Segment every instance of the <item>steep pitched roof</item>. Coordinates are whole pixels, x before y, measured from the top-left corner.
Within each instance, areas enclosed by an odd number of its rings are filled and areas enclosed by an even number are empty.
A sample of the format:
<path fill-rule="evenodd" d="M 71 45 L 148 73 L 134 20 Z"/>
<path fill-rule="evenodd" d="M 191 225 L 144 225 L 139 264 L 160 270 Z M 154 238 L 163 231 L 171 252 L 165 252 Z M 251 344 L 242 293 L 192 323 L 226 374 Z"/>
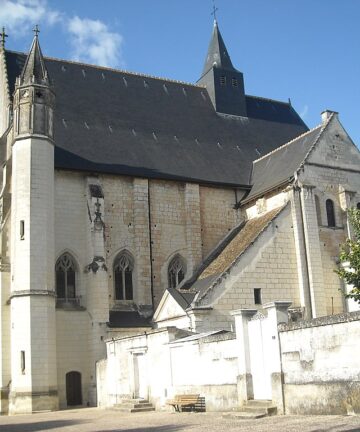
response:
<path fill-rule="evenodd" d="M 263 194 L 268 191 L 285 184 L 293 179 L 295 173 L 304 161 L 307 155 L 322 134 L 328 123 L 324 125 L 320 125 L 296 138 L 266 155 L 258 159 L 253 162 L 253 168 L 251 178 L 252 188 L 249 194 L 243 201 L 245 203 Z"/>
<path fill-rule="evenodd" d="M 221 278 L 224 273 L 228 272 L 239 259 L 244 252 L 248 249 L 269 225 L 282 211 L 287 206 L 285 205 L 268 212 L 258 217 L 249 220 L 240 224 L 236 230 L 234 235 L 225 237 L 223 241 L 217 246 L 218 251 L 211 260 L 207 261 L 207 264 L 200 269 L 188 283 L 184 285 L 191 292 L 199 294 L 194 299 L 197 307 L 201 305 L 201 301 L 214 284 Z"/>
<path fill-rule="evenodd" d="M 250 96 L 246 97 L 248 118 L 216 114 L 205 87 L 115 70 L 59 60 L 45 58 L 45 65 L 54 84 L 56 103 L 54 123 L 55 137 L 55 167 L 67 169 L 165 179 L 236 186 L 249 185 L 251 162 L 261 154 L 265 154 L 307 130 L 306 126 L 289 104 Z M 16 77 L 20 75 L 26 59 L 24 54 L 7 51 L 6 56 L 10 90 L 12 94 Z"/>
<path fill-rule="evenodd" d="M 212 36 L 210 42 L 206 59 L 203 70 L 202 75 L 204 75 L 213 67 L 231 70 L 236 70 L 233 66 L 229 55 L 221 34 L 219 29 L 217 21 L 215 19 L 214 26 Z"/>
<path fill-rule="evenodd" d="M 277 216 L 284 207 L 280 207 L 270 211 L 261 216 L 248 220 L 239 232 L 226 246 L 216 259 L 210 263 L 208 267 L 198 276 L 200 280 L 212 276 L 219 275 L 226 271 L 239 257 L 256 239 L 276 216 Z"/>
<path fill-rule="evenodd" d="M 182 290 L 183 291 L 172 288 L 168 288 L 167 290 L 174 299 L 180 306 L 183 310 L 186 310 L 190 305 L 194 299 L 196 295 L 196 293 Z"/>

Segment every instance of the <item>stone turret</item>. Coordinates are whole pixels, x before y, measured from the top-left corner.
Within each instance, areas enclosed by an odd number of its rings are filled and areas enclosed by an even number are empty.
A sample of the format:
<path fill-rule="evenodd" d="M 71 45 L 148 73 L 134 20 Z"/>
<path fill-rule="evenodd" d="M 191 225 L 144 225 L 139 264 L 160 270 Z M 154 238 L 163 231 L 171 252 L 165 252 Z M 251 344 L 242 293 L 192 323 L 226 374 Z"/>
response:
<path fill-rule="evenodd" d="M 37 33 L 35 36 L 21 76 L 17 78 L 14 99 L 14 138 L 19 139 L 31 135 L 37 135 L 46 137 L 53 141 L 53 112 L 55 96 L 50 82 L 48 74 L 42 54 Z"/>
<path fill-rule="evenodd" d="M 53 109 L 55 97 L 40 48 L 37 28 L 34 39 L 21 76 L 17 78 L 14 96 L 14 139 L 12 147 L 11 247 L 11 384 L 9 396 L 9 413 L 13 414 L 58 409 L 56 355 L 55 294 L 54 261 L 54 155 L 53 132 Z"/>

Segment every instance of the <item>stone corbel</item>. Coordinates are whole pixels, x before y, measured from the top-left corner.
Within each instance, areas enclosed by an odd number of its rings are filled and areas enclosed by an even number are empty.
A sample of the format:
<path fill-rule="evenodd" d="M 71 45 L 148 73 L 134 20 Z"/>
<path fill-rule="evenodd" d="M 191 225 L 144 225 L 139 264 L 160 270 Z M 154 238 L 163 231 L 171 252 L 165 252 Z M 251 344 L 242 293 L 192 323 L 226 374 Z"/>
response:
<path fill-rule="evenodd" d="M 107 271 L 107 267 L 105 263 L 105 259 L 104 258 L 99 256 L 95 256 L 90 264 L 85 267 L 85 272 L 87 273 L 91 271 L 95 274 L 96 274 L 99 269 L 101 269 L 105 271 Z"/>

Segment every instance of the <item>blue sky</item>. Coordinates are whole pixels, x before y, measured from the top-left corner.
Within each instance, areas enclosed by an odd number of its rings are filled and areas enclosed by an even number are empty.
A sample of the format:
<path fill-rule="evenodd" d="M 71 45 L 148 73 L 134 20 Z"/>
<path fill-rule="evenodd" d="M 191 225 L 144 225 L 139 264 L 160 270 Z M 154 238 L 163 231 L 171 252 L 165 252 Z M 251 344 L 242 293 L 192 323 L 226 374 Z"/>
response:
<path fill-rule="evenodd" d="M 311 128 L 320 122 L 320 111 L 328 108 L 339 112 L 341 121 L 356 144 L 360 146 L 360 127 L 358 101 L 360 97 L 360 57 L 359 53 L 360 37 L 360 0 L 216 0 L 219 26 L 234 65 L 244 73 L 247 94 L 283 100 L 290 98 L 295 108 Z M 198 79 L 203 65 L 212 29 L 212 0 L 60 0 L 0 0 L 0 26 L 5 25 L 8 33 L 7 49 L 26 51 L 31 43 L 33 25 L 38 23 L 40 27 L 40 39 L 44 55 L 104 65 L 183 81 L 194 82 Z"/>

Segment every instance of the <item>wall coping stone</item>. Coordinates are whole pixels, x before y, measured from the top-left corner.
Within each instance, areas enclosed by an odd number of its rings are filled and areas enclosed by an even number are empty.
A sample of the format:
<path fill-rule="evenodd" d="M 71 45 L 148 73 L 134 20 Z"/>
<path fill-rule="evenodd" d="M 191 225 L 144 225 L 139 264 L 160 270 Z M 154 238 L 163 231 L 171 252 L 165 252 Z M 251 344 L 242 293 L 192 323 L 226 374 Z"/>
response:
<path fill-rule="evenodd" d="M 281 332 L 289 331 L 314 327 L 317 327 L 329 325 L 355 321 L 360 321 L 360 311 L 351 312 L 334 315 L 324 316 L 309 320 L 301 320 L 296 322 L 292 322 L 287 324 L 282 323 L 278 325 L 278 331 Z"/>

